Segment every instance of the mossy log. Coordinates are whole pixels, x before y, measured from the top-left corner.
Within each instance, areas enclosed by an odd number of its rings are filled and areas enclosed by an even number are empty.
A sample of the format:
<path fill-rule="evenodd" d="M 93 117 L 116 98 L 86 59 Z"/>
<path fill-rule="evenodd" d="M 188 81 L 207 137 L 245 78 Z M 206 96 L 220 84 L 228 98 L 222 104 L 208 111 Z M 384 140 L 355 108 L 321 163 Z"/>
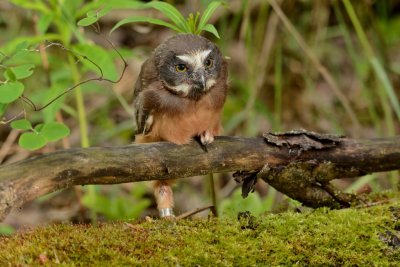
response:
<path fill-rule="evenodd" d="M 400 259 L 400 241 L 399 237 L 400 205 L 397 197 L 388 196 L 386 203 L 370 207 L 333 210 L 323 208 L 315 210 L 306 210 L 301 213 L 289 212 L 242 217 L 238 220 L 235 218 L 180 220 L 175 223 L 163 220 L 100 223 L 98 226 L 86 225 L 58 224 L 21 231 L 10 237 L 0 237 L 0 266 L 37 266 L 42 265 L 51 266 L 60 264 L 64 266 L 398 266 Z M 379 196 L 378 201 L 386 199 Z"/>
<path fill-rule="evenodd" d="M 261 178 L 275 188 L 293 198 L 313 207 L 325 206 L 346 206 L 351 198 L 333 188 L 329 181 L 339 178 L 360 176 L 369 173 L 400 169 L 400 136 L 382 139 L 364 140 L 356 140 L 329 135 L 323 135 L 302 131 L 293 131 L 285 134 L 266 134 L 264 138 L 218 137 L 208 148 L 206 153 L 196 142 L 181 146 L 166 142 L 115 147 L 98 147 L 62 150 L 0 167 L 0 220 L 4 219 L 10 210 L 47 193 L 76 185 L 99 184 L 111 184 L 166 179 L 175 179 L 211 173 L 240 171 L 236 178 L 244 182 L 244 191 L 250 191 L 257 178 Z"/>

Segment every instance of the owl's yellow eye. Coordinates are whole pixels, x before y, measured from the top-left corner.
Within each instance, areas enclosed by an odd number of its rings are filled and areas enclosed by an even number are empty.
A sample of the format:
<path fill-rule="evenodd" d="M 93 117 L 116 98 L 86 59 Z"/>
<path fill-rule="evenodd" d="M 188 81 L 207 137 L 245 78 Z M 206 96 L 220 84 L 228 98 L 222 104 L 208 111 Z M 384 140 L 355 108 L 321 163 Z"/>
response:
<path fill-rule="evenodd" d="M 177 66 L 176 64 L 176 68 L 175 66 L 177 72 L 183 72 L 187 71 L 187 68 L 185 64 L 178 64 Z"/>
<path fill-rule="evenodd" d="M 213 65 L 213 60 L 212 59 L 208 59 L 205 61 L 205 65 L 207 68 L 211 68 Z"/>

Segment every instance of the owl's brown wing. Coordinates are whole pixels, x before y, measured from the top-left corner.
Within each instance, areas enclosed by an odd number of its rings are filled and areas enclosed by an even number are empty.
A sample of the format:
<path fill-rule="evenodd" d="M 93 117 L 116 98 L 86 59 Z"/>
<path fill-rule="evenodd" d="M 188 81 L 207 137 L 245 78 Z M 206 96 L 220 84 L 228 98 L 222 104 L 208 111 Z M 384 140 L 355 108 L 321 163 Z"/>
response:
<path fill-rule="evenodd" d="M 148 126 L 149 118 L 151 113 L 151 109 L 144 99 L 144 93 L 149 87 L 157 78 L 156 72 L 156 68 L 153 62 L 152 57 L 143 63 L 140 73 L 135 85 L 134 92 L 134 100 L 133 104 L 134 112 L 134 120 L 137 131 L 136 129 L 137 134 L 147 134 L 150 129 L 149 124 Z"/>

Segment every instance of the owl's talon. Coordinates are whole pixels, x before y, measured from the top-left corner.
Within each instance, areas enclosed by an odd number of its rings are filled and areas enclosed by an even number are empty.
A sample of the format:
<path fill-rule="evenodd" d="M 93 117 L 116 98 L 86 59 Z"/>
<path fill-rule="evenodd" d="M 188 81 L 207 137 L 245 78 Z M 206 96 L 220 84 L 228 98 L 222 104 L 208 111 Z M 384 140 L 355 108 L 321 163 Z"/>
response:
<path fill-rule="evenodd" d="M 214 141 L 214 136 L 208 131 L 204 131 L 200 136 L 200 142 L 202 147 L 205 152 L 208 152 L 208 147 L 206 147 Z"/>
<path fill-rule="evenodd" d="M 214 136 L 208 131 L 203 132 L 200 136 L 200 141 L 202 145 L 206 146 L 214 141 Z"/>
<path fill-rule="evenodd" d="M 206 152 L 208 152 L 208 148 L 207 146 L 214 141 L 214 136 L 208 131 L 206 131 L 204 132 L 198 136 L 195 136 L 194 138 L 200 145 L 202 149 Z"/>

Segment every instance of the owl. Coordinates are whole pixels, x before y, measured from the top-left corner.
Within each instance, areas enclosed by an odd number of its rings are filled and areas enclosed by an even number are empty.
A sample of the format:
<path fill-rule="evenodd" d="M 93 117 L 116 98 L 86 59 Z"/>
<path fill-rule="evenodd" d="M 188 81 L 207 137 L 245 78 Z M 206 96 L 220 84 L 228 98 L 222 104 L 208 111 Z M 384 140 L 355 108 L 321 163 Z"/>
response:
<path fill-rule="evenodd" d="M 134 119 L 137 130 L 134 143 L 145 143 L 163 141 L 167 141 L 177 144 L 187 144 L 194 139 L 199 140 L 202 145 L 206 146 L 214 141 L 214 136 L 219 135 L 221 128 L 221 115 L 227 92 L 227 64 L 220 51 L 214 43 L 203 37 L 191 34 L 179 34 L 168 39 L 157 47 L 143 64 L 134 91 Z M 173 217 L 173 192 L 171 186 L 174 180 L 161 180 L 154 183 L 154 193 L 160 217 Z"/>

